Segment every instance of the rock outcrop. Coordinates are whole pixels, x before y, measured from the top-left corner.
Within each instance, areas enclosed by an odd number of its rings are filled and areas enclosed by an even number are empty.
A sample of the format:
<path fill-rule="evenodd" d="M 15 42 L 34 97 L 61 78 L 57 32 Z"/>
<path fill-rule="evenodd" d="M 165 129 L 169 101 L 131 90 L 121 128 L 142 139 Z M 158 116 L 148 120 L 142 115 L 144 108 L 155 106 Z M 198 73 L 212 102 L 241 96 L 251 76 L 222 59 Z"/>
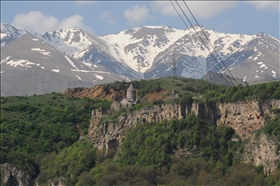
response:
<path fill-rule="evenodd" d="M 264 169 L 264 173 L 271 174 L 277 167 L 277 166 L 275 162 L 280 159 L 280 150 L 278 149 L 276 144 L 274 140 L 269 138 L 270 137 L 262 133 L 259 137 L 254 138 L 250 138 L 248 143 L 245 146 L 244 161 L 249 163 L 253 163 L 255 166 L 262 165 L 263 165 Z"/>
<path fill-rule="evenodd" d="M 92 88 L 86 88 L 82 87 L 69 89 L 62 93 L 66 95 L 71 95 L 75 97 L 80 97 L 78 98 L 87 97 L 93 99 L 97 98 L 101 99 L 105 98 L 109 100 L 113 100 L 115 99 L 120 100 L 124 98 L 126 93 L 124 90 L 115 91 L 112 87 L 104 88 L 104 87 L 100 85 Z"/>
<path fill-rule="evenodd" d="M 207 106 L 202 103 L 192 103 L 191 105 L 171 104 L 154 105 L 154 106 L 142 108 L 142 109 L 127 113 L 118 117 L 118 122 L 108 121 L 102 121 L 102 117 L 93 115 L 88 131 L 90 139 L 92 140 L 94 146 L 105 154 L 110 149 L 117 149 L 121 139 L 124 137 L 128 129 L 139 123 L 159 122 L 165 120 L 178 119 L 185 118 L 189 113 L 193 112 L 197 116 L 204 119 L 208 124 L 229 126 L 233 128 L 238 135 L 244 140 L 254 136 L 254 132 L 264 126 L 265 120 L 265 115 L 274 116 L 269 112 L 273 108 L 280 108 L 280 100 L 276 100 L 268 100 L 262 103 L 259 103 L 255 101 L 232 103 L 219 103 Z M 259 162 L 255 162 L 256 165 Z"/>
<path fill-rule="evenodd" d="M 33 185 L 33 181 L 30 175 L 29 175 L 15 166 L 5 163 L 6 164 L 1 164 L 1 177 L 3 178 L 2 181 L 1 185 L 6 186 L 31 186 Z"/>

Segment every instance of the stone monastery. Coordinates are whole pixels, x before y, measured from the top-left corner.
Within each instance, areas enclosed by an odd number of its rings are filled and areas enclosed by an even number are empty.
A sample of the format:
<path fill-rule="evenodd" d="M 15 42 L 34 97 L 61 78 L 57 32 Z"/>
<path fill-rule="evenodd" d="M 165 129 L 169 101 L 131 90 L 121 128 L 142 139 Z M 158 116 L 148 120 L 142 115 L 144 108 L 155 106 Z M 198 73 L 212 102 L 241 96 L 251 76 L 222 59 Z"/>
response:
<path fill-rule="evenodd" d="M 136 104 L 140 102 L 139 99 L 136 99 L 136 91 L 131 83 L 129 87 L 127 90 L 127 94 L 126 98 L 124 98 L 120 101 L 114 101 L 111 106 L 111 109 L 120 110 L 123 108 L 127 108 L 126 109 L 131 107 Z"/>

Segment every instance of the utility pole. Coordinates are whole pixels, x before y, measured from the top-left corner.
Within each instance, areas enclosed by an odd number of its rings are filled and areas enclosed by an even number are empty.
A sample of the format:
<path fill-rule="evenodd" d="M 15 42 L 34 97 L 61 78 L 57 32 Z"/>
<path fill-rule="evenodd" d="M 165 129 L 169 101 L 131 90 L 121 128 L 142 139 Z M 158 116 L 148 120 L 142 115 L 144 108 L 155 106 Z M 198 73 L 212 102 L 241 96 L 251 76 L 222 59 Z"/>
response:
<path fill-rule="evenodd" d="M 177 76 L 176 69 L 176 62 L 175 53 L 173 53 L 173 63 L 172 61 L 173 67 L 173 76 L 176 77 Z"/>
<path fill-rule="evenodd" d="M 139 78 L 138 76 L 140 82 L 141 78 L 141 66 L 139 58 L 137 58 L 138 64 L 138 74 Z"/>

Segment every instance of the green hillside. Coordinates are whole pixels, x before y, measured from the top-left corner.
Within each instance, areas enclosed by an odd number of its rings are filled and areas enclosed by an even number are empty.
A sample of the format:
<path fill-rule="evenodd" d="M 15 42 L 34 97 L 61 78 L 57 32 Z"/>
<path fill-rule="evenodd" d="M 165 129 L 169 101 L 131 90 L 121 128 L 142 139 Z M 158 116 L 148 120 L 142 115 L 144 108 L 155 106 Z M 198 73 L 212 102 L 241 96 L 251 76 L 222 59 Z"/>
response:
<path fill-rule="evenodd" d="M 212 83 L 199 79 L 186 78 L 176 77 L 165 77 L 165 78 L 127 82 L 121 82 L 117 81 L 114 83 L 106 84 L 102 85 L 106 88 L 107 87 L 111 87 L 117 90 L 126 90 L 129 86 L 132 83 L 135 88 L 139 90 L 138 95 L 140 98 L 150 93 L 157 91 L 164 90 L 168 90 L 170 91 L 174 90 L 178 91 L 181 95 L 189 95 L 194 96 L 200 98 L 204 98 L 201 100 L 209 100 L 213 102 L 219 101 L 220 102 L 235 102 L 241 100 L 250 100 L 255 99 L 261 101 L 270 98 L 280 99 L 280 81 L 259 84 L 248 86 L 243 86 L 241 85 L 233 87 L 223 86 L 225 85 L 219 85 Z"/>
<path fill-rule="evenodd" d="M 91 110 L 102 107 L 108 109 L 113 101 L 85 98 L 76 98 L 72 96 L 55 93 L 42 95 L 5 97 L 1 99 L 1 163 L 8 163 L 16 165 L 29 174 L 41 184 L 47 184 L 48 180 L 59 180 L 62 176 L 66 185 L 209 185 L 280 185 L 280 162 L 274 175 L 264 175 L 262 165 L 256 167 L 242 163 L 239 158 L 243 153 L 244 144 L 234 130 L 228 127 L 209 126 L 206 122 L 190 113 L 186 119 L 166 121 L 159 123 L 140 124 L 130 130 L 124 139 L 116 156 L 114 151 L 110 151 L 107 155 L 103 156 L 99 151 L 94 149 L 87 136 L 87 131 L 91 115 Z M 207 104 L 217 102 L 235 102 L 241 100 L 255 99 L 260 101 L 270 98 L 280 99 L 280 82 L 275 82 L 248 86 L 240 88 L 217 85 L 205 81 L 186 78 L 170 77 L 152 80 L 132 81 L 135 88 L 140 90 L 137 96 L 142 97 L 155 91 L 168 90 L 177 90 L 182 96 L 177 102 L 201 101 Z M 280 150 L 280 119 L 279 108 L 272 111 L 277 115 L 262 129 L 257 132 L 256 136 L 263 132 L 276 139 Z M 102 86 L 106 87 L 112 87 L 116 90 L 126 89 L 131 82 L 116 82 Z M 152 105 L 156 103 L 144 103 L 131 109 L 138 109 L 146 104 Z M 111 116 L 111 119 L 117 120 L 118 113 Z M 233 142 L 232 138 L 239 139 Z"/>

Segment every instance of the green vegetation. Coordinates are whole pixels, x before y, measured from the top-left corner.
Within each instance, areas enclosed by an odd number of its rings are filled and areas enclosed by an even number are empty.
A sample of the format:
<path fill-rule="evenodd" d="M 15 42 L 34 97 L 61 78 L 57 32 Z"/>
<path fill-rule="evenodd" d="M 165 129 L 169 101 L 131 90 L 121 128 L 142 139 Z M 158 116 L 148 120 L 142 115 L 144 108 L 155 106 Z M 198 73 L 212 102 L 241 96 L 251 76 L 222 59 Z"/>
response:
<path fill-rule="evenodd" d="M 164 78 L 150 80 L 146 80 L 127 82 L 121 82 L 117 81 L 113 83 L 102 85 L 106 88 L 110 87 L 116 90 L 126 90 L 129 86 L 131 82 L 135 88 L 139 90 L 137 95 L 141 98 L 150 93 L 155 91 L 166 90 L 176 90 L 182 95 L 189 95 L 193 96 L 195 101 L 204 103 L 208 105 L 212 103 L 219 102 L 234 102 L 248 100 L 255 100 L 262 101 L 271 98 L 280 99 L 280 81 L 252 85 L 250 86 L 245 86 L 239 85 L 234 87 L 230 87 L 222 85 L 219 85 L 212 83 L 199 79 L 186 78 L 176 77 L 168 77 Z"/>
<path fill-rule="evenodd" d="M 155 91 L 159 91 L 163 89 L 162 88 L 160 85 L 160 84 L 161 83 L 156 80 L 142 80 L 140 81 L 135 81 L 129 82 L 121 81 L 123 82 L 117 81 L 114 82 L 116 83 L 111 83 L 103 85 L 104 89 L 106 90 L 110 87 L 117 91 L 122 90 L 126 90 L 129 86 L 132 83 L 134 87 L 135 88 L 139 90 L 138 93 L 137 93 L 140 98 L 144 97 L 146 94 L 151 93 Z"/>
<path fill-rule="evenodd" d="M 88 171 L 95 166 L 96 152 L 91 143 L 86 141 L 79 141 L 68 147 L 64 148 L 61 152 L 56 155 L 55 153 L 51 153 L 46 156 L 42 159 L 38 161 L 40 165 L 40 173 L 37 179 L 38 182 L 42 184 L 47 182 L 47 180 L 53 180 L 58 181 L 60 177 L 65 177 L 67 185 L 77 183 L 79 176 L 84 172 Z"/>
<path fill-rule="evenodd" d="M 267 186 L 280 184 L 280 169 L 273 174 L 266 177 L 263 172 L 263 165 L 255 166 L 242 163 L 239 157 L 242 153 L 242 144 L 241 140 L 230 140 L 238 137 L 230 127 L 210 126 L 192 114 L 190 114 L 186 119 L 166 121 L 159 123 L 154 123 L 140 124 L 130 130 L 122 141 L 121 148 L 115 159 L 113 159 L 114 152 L 110 152 L 104 157 L 99 151 L 95 151 L 87 141 L 79 141 L 64 149 L 57 154 L 51 153 L 47 155 L 39 161 L 40 169 L 40 173 L 37 178 L 38 182 L 43 184 L 48 180 L 58 181 L 60 177 L 64 177 L 64 181 L 68 186 L 75 185 L 148 185 L 269 185 Z"/>
<path fill-rule="evenodd" d="M 91 115 L 91 110 L 100 107 L 109 107 L 112 102 L 105 100 L 93 100 L 86 98 L 81 99 L 56 93 L 37 96 L 23 97 L 18 96 L 12 97 L 2 98 L 1 103 L 1 163 L 14 163 L 34 177 L 38 174 L 39 168 L 38 164 L 35 160 L 36 156 L 52 152 L 57 153 L 62 149 L 71 145 L 79 139 L 79 133 L 77 127 L 79 126 L 82 133 L 81 135 L 86 135 Z"/>
<path fill-rule="evenodd" d="M 147 124 L 140 124 L 133 128 L 122 142 L 122 149 L 125 153 L 119 154 L 119 162 L 124 165 L 132 165 L 149 166 L 153 165 L 157 167 L 169 166 L 171 152 L 179 148 L 185 148 L 189 150 L 193 157 L 199 157 L 208 160 L 217 161 L 218 159 L 225 163 L 226 166 L 231 166 L 233 161 L 233 154 L 239 143 L 231 141 L 231 138 L 234 133 L 233 129 L 228 127 L 222 128 L 221 127 L 209 126 L 199 119 L 193 114 L 189 114 L 187 118 L 182 120 Z M 151 154 L 157 155 L 152 157 Z"/>
<path fill-rule="evenodd" d="M 94 100 L 87 98 L 77 98 L 56 93 L 43 95 L 25 96 L 17 96 L 1 98 L 1 163 L 9 163 L 14 164 L 28 173 L 42 185 L 47 185 L 47 181 L 57 181 L 62 178 L 64 183 L 69 186 L 100 185 L 269 185 L 280 185 L 280 162 L 278 162 L 278 168 L 273 175 L 264 175 L 262 165 L 256 166 L 242 163 L 240 158 L 243 154 L 243 143 L 232 128 L 210 125 L 205 121 L 201 120 L 191 113 L 185 119 L 179 120 L 163 121 L 159 123 L 153 123 L 139 124 L 130 130 L 122 140 L 118 153 L 111 149 L 105 155 L 93 148 L 92 143 L 87 138 L 79 140 L 80 135 L 86 136 L 92 110 L 98 108 L 109 108 L 112 102 L 107 100 Z M 132 81 L 133 85 L 137 89 L 141 88 L 137 96 L 142 97 L 154 91 L 160 91 L 164 89 L 171 90 L 175 89 L 183 96 L 178 99 L 174 99 L 166 102 L 188 105 L 195 101 L 204 103 L 208 105 L 218 102 L 233 102 L 245 99 L 249 100 L 254 99 L 262 101 L 268 98 L 280 99 L 280 82 L 275 82 L 250 86 L 246 86 L 239 90 L 235 87 L 229 87 L 217 85 L 200 80 L 185 78 L 170 77 L 160 79 L 144 81 Z M 257 132 L 265 132 L 280 144 L 280 116 L 279 109 L 274 108 L 270 111 L 277 116 L 272 119 L 268 119 L 269 123 Z M 109 114 L 102 119 L 102 123 L 108 120 L 117 121 L 119 116 L 138 109 L 163 103 L 155 99 L 155 102 L 139 104 L 127 110 L 123 110 Z M 117 82 L 103 86 L 112 87 L 118 90 L 125 90 L 131 83 L 123 82 Z"/>
<path fill-rule="evenodd" d="M 275 138 L 276 139 L 277 151 L 278 153 L 280 150 L 280 113 L 278 113 L 274 119 L 273 119 L 260 130 L 256 132 L 259 132 L 257 133 L 263 132 L 265 133 L 272 138 Z M 280 169 L 280 160 L 278 163 Z"/>
<path fill-rule="evenodd" d="M 270 123 L 264 126 L 262 130 L 266 133 L 271 136 L 274 136 L 280 143 L 280 112 L 279 115 L 278 113 L 274 119 L 270 121 Z"/>

